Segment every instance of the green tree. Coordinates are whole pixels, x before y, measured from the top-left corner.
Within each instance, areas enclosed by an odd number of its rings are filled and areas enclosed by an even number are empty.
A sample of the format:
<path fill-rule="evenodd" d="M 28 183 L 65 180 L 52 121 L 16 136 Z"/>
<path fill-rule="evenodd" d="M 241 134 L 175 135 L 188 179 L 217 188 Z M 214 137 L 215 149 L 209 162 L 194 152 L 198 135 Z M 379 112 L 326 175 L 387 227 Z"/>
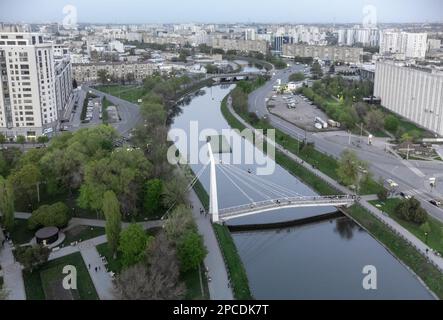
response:
<path fill-rule="evenodd" d="M 6 142 L 7 140 L 5 135 L 1 133 L 0 134 L 0 146 L 4 147 L 3 146 Z"/>
<path fill-rule="evenodd" d="M 163 182 L 159 179 L 152 179 L 147 182 L 145 187 L 144 206 L 146 213 L 150 216 L 158 215 L 162 207 Z"/>
<path fill-rule="evenodd" d="M 36 165 L 32 164 L 28 164 L 13 171 L 9 178 L 14 188 L 14 192 L 16 196 L 16 200 L 27 201 L 27 203 L 32 204 L 37 199 L 38 185 L 41 181 L 41 173 L 39 169 Z M 20 197 L 21 195 L 24 199 Z"/>
<path fill-rule="evenodd" d="M 121 254 L 121 258 L 122 264 L 124 268 L 134 265 L 142 261 L 145 256 L 146 249 L 149 243 L 153 238 L 148 236 L 140 224 L 131 224 L 129 227 L 121 231 L 120 236 L 120 241 L 118 249 Z"/>
<path fill-rule="evenodd" d="M 110 76 L 107 71 L 102 69 L 103 70 L 98 70 L 97 73 L 98 80 L 103 84 L 107 83 Z"/>
<path fill-rule="evenodd" d="M 311 69 L 311 73 L 312 73 L 314 79 L 321 79 L 323 76 L 323 71 L 321 66 L 318 61 L 315 61 L 312 65 Z"/>
<path fill-rule="evenodd" d="M 120 206 L 116 196 L 114 192 L 110 191 L 105 191 L 103 198 L 103 205 L 102 209 L 106 220 L 105 229 L 106 234 L 109 248 L 114 255 L 114 257 L 116 253 L 118 248 L 119 239 L 121 230 L 121 219 Z"/>
<path fill-rule="evenodd" d="M 60 202 L 50 205 L 41 205 L 38 209 L 33 211 L 31 216 L 28 220 L 28 227 L 31 231 L 41 227 L 45 227 L 54 226 L 60 228 L 66 227 L 70 219 L 69 210 L 65 203 Z"/>
<path fill-rule="evenodd" d="M 416 224 L 421 225 L 425 223 L 428 219 L 427 213 L 421 206 L 420 202 L 416 198 L 412 198 L 401 202 L 395 209 L 396 214 L 402 219 Z"/>
<path fill-rule="evenodd" d="M 18 135 L 20 136 L 17 136 L 16 141 L 17 143 L 22 145 L 22 149 L 24 149 L 24 145 L 26 142 L 26 137 L 22 135 Z"/>
<path fill-rule="evenodd" d="M 32 246 L 15 246 L 15 256 L 18 262 L 22 264 L 25 270 L 31 272 L 38 268 L 42 265 L 48 261 L 50 250 L 49 248 L 39 245 Z"/>
<path fill-rule="evenodd" d="M 49 138 L 47 136 L 43 135 L 41 137 L 40 135 L 37 139 L 37 142 L 41 144 L 45 144 L 45 143 L 49 142 Z"/>
<path fill-rule="evenodd" d="M 374 109 L 369 111 L 365 117 L 365 121 L 366 125 L 369 130 L 369 131 L 376 132 L 382 130 L 384 126 L 384 115 L 382 111 L 380 110 Z"/>
<path fill-rule="evenodd" d="M 183 236 L 186 232 L 196 230 L 196 226 L 193 218 L 191 209 L 184 205 L 179 205 L 173 210 L 166 221 L 164 225 L 164 229 L 167 235 L 168 239 L 174 243 L 178 243 Z"/>
<path fill-rule="evenodd" d="M 207 251 L 203 243 L 202 236 L 195 231 L 189 231 L 185 233 L 177 247 L 177 254 L 179 258 L 182 272 L 186 272 L 191 270 L 195 270 L 203 261 L 207 253 Z"/>
<path fill-rule="evenodd" d="M 292 74 L 291 74 L 289 78 L 289 82 L 290 81 L 296 82 L 305 80 L 305 76 L 304 73 L 300 72 Z"/>
<path fill-rule="evenodd" d="M 163 195 L 162 196 L 163 204 L 165 208 L 169 208 L 176 204 L 188 204 L 188 199 L 187 195 L 188 191 L 188 184 L 184 177 L 179 172 L 175 171 L 173 175 L 175 178 L 165 182 L 164 187 Z"/>
<path fill-rule="evenodd" d="M 7 180 L 0 176 L 0 212 L 2 215 L 2 223 L 5 228 L 10 231 L 13 229 L 14 225 L 15 208 L 14 205 L 14 194 L 12 184 Z"/>
<path fill-rule="evenodd" d="M 342 152 L 338 165 L 337 173 L 341 183 L 347 186 L 354 185 L 357 189 L 359 188 L 363 172 L 367 172 L 367 164 L 359 159 L 354 151 L 348 149 Z"/>

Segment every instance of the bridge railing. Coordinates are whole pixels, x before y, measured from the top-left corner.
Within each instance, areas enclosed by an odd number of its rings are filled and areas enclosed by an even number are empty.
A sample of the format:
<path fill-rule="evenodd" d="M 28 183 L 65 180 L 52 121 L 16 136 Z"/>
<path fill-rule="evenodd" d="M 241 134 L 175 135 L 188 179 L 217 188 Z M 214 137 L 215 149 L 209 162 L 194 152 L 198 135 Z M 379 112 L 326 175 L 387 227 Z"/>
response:
<path fill-rule="evenodd" d="M 334 196 L 321 196 L 291 197 L 268 200 L 257 202 L 221 209 L 220 208 L 219 213 L 220 217 L 224 216 L 224 217 L 236 214 L 240 212 L 248 211 L 270 207 L 276 206 L 275 207 L 288 205 L 295 204 L 310 204 L 318 202 L 323 203 L 330 203 L 331 205 L 344 203 L 350 203 L 355 201 L 356 197 L 352 195 L 336 195 Z"/>

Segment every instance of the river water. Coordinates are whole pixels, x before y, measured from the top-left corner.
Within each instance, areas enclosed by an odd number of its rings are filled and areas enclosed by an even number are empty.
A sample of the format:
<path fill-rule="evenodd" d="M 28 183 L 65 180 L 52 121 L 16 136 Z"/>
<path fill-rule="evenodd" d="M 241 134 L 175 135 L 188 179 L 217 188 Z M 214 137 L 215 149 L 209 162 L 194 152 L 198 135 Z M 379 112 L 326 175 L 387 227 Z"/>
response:
<path fill-rule="evenodd" d="M 416 277 L 378 242 L 348 218 L 344 217 L 318 223 L 278 230 L 236 233 L 232 235 L 246 270 L 253 296 L 258 299 L 432 299 L 432 296 Z M 190 134 L 192 121 L 198 122 L 199 130 L 214 129 L 221 134 L 223 129 L 230 128 L 220 111 L 220 102 L 234 87 L 229 85 L 205 88 L 186 105 L 182 105 L 182 112 L 175 117 L 171 129 L 181 129 Z M 217 179 L 219 207 L 223 208 L 264 200 L 263 195 L 258 188 L 250 188 L 234 178 L 250 170 L 255 173 L 256 166 L 242 163 L 232 168 L 234 175 L 226 174 L 226 169 L 217 169 Z M 334 207 L 327 208 L 308 208 L 282 209 L 247 217 L 231 220 L 228 224 L 253 224 L 286 221 L 336 211 Z M 260 178 L 292 190 L 302 195 L 316 195 L 313 191 L 276 164 L 274 173 Z M 377 290 L 365 290 L 362 284 L 364 276 L 363 268 L 370 265 L 377 269 Z M 197 142 L 197 137 L 191 137 L 189 142 L 184 140 L 176 141 L 176 145 L 182 154 L 189 153 L 191 142 Z M 202 172 L 200 179 L 209 194 L 209 167 Z M 202 169 L 203 165 L 193 163 L 192 168 L 197 174 Z M 197 144 L 204 150 L 206 143 L 203 138 Z M 243 141 L 244 145 L 253 148 L 247 141 Z M 262 153 L 256 152 L 260 156 L 265 157 Z"/>

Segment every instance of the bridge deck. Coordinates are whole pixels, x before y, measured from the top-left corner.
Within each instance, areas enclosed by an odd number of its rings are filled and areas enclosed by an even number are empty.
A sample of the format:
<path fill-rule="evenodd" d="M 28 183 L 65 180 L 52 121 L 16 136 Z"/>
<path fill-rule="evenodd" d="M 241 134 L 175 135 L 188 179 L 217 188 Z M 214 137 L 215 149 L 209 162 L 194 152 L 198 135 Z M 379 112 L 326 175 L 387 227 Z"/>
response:
<path fill-rule="evenodd" d="M 351 206 L 355 201 L 355 196 L 346 195 L 344 196 L 323 196 L 301 197 L 297 197 L 285 198 L 273 200 L 269 200 L 233 207 L 222 209 L 219 210 L 219 219 L 224 221 L 245 216 L 283 208 L 312 207 L 318 207 L 333 206 L 337 207 L 344 206 Z"/>

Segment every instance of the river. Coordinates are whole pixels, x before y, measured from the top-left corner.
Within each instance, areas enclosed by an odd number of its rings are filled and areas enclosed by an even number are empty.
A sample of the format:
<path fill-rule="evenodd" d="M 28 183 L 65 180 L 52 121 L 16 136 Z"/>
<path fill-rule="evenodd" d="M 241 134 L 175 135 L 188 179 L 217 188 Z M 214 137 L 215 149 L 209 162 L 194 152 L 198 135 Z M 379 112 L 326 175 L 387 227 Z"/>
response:
<path fill-rule="evenodd" d="M 246 270 L 253 296 L 257 299 L 433 299 L 432 295 L 413 274 L 378 242 L 351 220 L 345 217 L 313 224 L 277 230 L 237 233 L 232 235 Z M 198 122 L 199 130 L 211 128 L 219 131 L 230 128 L 220 111 L 221 100 L 233 89 L 232 85 L 204 88 L 200 94 L 194 96 L 188 105 L 182 105 L 182 111 L 174 118 L 171 128 L 182 129 L 189 133 L 192 120 Z M 261 193 L 240 183 L 217 169 L 217 179 L 219 207 L 225 208 L 265 199 Z M 335 212 L 335 208 L 312 208 L 282 209 L 229 221 L 230 224 L 252 224 L 292 220 L 324 213 Z M 272 175 L 260 177 L 303 195 L 315 195 L 314 191 L 277 165 Z M 369 265 L 376 267 L 377 273 L 377 290 L 364 290 L 362 283 L 364 277 L 363 268 Z M 209 167 L 202 174 L 200 179 L 209 194 Z M 182 154 L 190 150 L 187 141 L 177 141 L 176 145 Z M 235 166 L 245 172 L 256 169 L 254 165 L 239 164 Z M 200 172 L 201 164 L 190 165 L 195 172 Z M 234 185 L 233 181 L 247 193 L 247 197 Z M 203 148 L 206 142 L 200 141 L 199 146 Z M 250 143 L 244 140 L 245 146 Z"/>

